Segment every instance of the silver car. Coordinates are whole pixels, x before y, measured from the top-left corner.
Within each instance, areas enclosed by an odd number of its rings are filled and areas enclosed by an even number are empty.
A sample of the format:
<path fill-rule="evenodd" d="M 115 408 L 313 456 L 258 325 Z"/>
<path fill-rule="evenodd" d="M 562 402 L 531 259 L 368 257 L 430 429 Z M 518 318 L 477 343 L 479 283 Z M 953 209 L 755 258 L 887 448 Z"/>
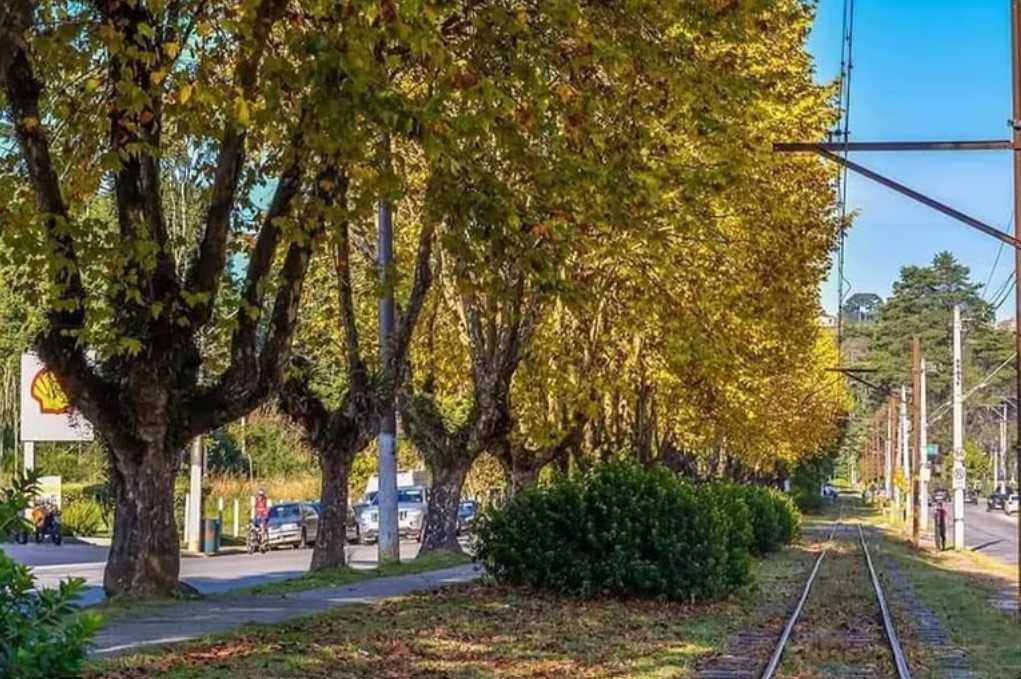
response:
<path fill-rule="evenodd" d="M 289 502 L 274 505 L 270 508 L 267 525 L 268 543 L 270 548 L 289 546 L 304 548 L 315 542 L 318 536 L 319 520 L 319 514 L 311 502 Z"/>
<path fill-rule="evenodd" d="M 398 530 L 400 536 L 421 540 L 427 507 L 427 490 L 421 486 L 398 488 Z M 357 518 L 357 542 L 364 544 L 378 539 L 378 501 L 377 492 L 369 493 L 368 502 L 356 508 Z"/>

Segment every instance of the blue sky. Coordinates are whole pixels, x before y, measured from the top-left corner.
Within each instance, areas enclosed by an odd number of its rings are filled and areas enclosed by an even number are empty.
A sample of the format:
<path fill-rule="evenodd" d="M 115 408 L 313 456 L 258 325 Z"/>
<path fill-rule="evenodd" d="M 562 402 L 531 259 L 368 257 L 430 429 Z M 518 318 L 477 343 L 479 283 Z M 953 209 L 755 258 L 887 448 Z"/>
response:
<path fill-rule="evenodd" d="M 852 141 L 992 139 L 1008 139 L 1007 120 L 1011 114 L 1009 0 L 855 0 L 854 62 L 850 124 Z M 936 252 L 948 250 L 971 268 L 973 279 L 984 284 L 992 272 L 987 299 L 1003 284 L 1013 265 L 1012 253 L 1005 248 L 995 271 L 991 271 L 1000 243 L 893 192 L 851 174 L 847 205 L 860 213 L 847 237 L 844 277 L 849 280 L 848 292 L 874 292 L 886 298 L 903 265 L 928 263 Z M 855 154 L 855 160 L 1002 229 L 1012 229 L 1011 170 L 1009 152 L 903 153 Z M 839 71 L 843 0 L 819 0 L 819 10 L 809 47 L 815 57 L 818 80 L 831 81 Z M 822 289 L 823 308 L 832 313 L 837 303 L 836 275 L 833 271 Z M 1002 318 L 1014 315 L 1012 294 L 997 313 Z"/>

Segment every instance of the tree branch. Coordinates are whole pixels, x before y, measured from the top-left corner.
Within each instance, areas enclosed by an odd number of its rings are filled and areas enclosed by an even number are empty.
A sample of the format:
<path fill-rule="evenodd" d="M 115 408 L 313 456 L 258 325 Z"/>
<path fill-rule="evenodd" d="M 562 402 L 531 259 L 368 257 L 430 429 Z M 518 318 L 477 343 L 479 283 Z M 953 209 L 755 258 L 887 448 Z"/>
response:
<path fill-rule="evenodd" d="M 397 389 L 407 376 L 407 357 L 413 335 L 424 305 L 425 300 L 432 283 L 432 253 L 434 230 L 433 224 L 428 221 L 422 225 L 417 252 L 414 279 L 406 311 L 399 317 L 394 338 L 394 349 L 393 356 L 394 366 L 390 366 L 392 373 L 397 376 Z"/>
<path fill-rule="evenodd" d="M 244 162 L 247 135 L 244 127 L 230 120 L 225 131 L 218 155 L 204 231 L 197 258 L 190 269 L 186 279 L 186 288 L 189 293 L 199 296 L 192 309 L 191 318 L 193 325 L 204 326 L 211 317 L 215 298 L 226 263 L 229 224 Z M 247 54 L 243 56 L 234 77 L 242 98 L 251 99 L 257 83 L 259 70 L 271 30 L 286 6 L 288 0 L 262 0 L 257 8 L 253 31 Z"/>
<path fill-rule="evenodd" d="M 333 249 L 333 259 L 340 313 L 340 322 L 344 336 L 346 361 L 349 381 L 360 377 L 364 380 L 366 376 L 360 348 L 360 342 L 356 319 L 356 312 L 353 296 L 350 257 L 351 251 L 350 224 L 346 214 L 337 229 L 337 240 Z M 349 180 L 345 174 L 341 191 L 341 206 L 346 208 L 346 198 Z"/>

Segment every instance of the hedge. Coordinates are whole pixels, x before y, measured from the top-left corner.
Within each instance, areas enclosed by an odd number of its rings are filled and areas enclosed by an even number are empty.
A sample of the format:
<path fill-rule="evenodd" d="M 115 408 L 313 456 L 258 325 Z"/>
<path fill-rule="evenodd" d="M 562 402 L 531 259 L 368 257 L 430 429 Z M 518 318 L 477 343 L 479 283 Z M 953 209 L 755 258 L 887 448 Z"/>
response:
<path fill-rule="evenodd" d="M 725 483 L 695 486 L 662 467 L 647 469 L 629 461 L 613 461 L 596 466 L 580 479 L 557 478 L 551 484 L 519 493 L 500 509 L 490 509 L 479 525 L 476 558 L 485 564 L 490 575 L 503 584 L 532 587 L 556 593 L 589 598 L 610 595 L 689 601 L 717 599 L 744 587 L 751 579 L 751 555 L 773 550 L 796 538 L 799 516 L 787 498 L 771 491 Z"/>

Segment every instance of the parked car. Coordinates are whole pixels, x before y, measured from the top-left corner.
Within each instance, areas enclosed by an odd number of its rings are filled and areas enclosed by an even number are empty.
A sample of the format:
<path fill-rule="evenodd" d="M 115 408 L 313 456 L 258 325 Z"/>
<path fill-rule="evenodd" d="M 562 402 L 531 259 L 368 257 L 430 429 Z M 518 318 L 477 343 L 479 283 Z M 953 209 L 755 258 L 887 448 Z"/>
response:
<path fill-rule="evenodd" d="M 1004 511 L 1009 516 L 1018 513 L 1019 509 L 1019 497 L 1017 493 L 1012 493 L 1006 497 L 1004 504 Z"/>
<path fill-rule="evenodd" d="M 966 489 L 964 492 L 964 502 L 967 504 L 978 504 L 978 492 L 973 489 Z"/>
<path fill-rule="evenodd" d="M 929 505 L 934 505 L 940 502 L 944 502 L 945 503 L 949 501 L 949 497 L 947 491 L 944 489 L 935 489 L 931 494 L 929 500 Z"/>
<path fill-rule="evenodd" d="M 281 546 L 294 546 L 302 549 L 315 542 L 318 536 L 319 520 L 319 513 L 311 502 L 290 502 L 275 505 L 270 508 L 267 525 L 268 545 L 270 549 Z"/>
<path fill-rule="evenodd" d="M 1001 510 L 1005 509 L 1005 502 L 1007 498 L 1006 494 L 997 491 L 990 494 L 987 499 L 987 511 L 991 511 L 995 509 L 999 509 Z"/>
<path fill-rule="evenodd" d="M 458 535 L 469 533 L 473 530 L 478 513 L 478 503 L 473 500 L 467 500 L 460 503 L 458 513 Z"/>
<path fill-rule="evenodd" d="M 421 540 L 427 507 L 427 490 L 421 486 L 398 488 L 398 530 L 400 537 Z M 357 517 L 357 541 L 361 544 L 366 544 L 377 539 L 379 530 L 378 519 L 378 493 L 372 491 L 368 497 L 368 501 L 359 511 Z"/>
<path fill-rule="evenodd" d="M 356 508 L 349 504 L 346 516 L 346 542 L 353 543 L 357 541 L 357 529 Z M 321 500 L 316 500 L 311 503 L 321 520 L 322 514 Z"/>

